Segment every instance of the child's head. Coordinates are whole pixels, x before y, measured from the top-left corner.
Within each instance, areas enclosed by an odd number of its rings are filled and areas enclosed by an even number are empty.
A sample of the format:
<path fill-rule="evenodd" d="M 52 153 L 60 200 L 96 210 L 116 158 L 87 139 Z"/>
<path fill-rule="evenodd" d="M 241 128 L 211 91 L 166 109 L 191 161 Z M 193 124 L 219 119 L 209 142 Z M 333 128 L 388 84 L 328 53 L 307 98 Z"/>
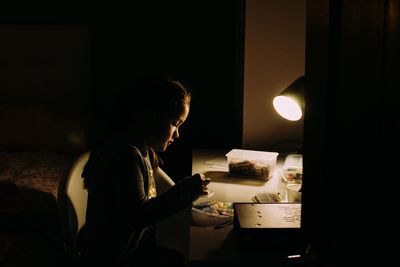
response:
<path fill-rule="evenodd" d="M 191 92 L 179 82 L 163 76 L 146 76 L 138 80 L 133 87 L 128 88 L 124 95 L 124 109 L 126 112 L 126 126 L 127 132 L 137 140 L 141 141 L 146 145 L 155 150 L 160 151 L 164 151 L 175 139 L 179 137 L 179 127 L 186 119 L 189 113 L 191 97 Z"/>

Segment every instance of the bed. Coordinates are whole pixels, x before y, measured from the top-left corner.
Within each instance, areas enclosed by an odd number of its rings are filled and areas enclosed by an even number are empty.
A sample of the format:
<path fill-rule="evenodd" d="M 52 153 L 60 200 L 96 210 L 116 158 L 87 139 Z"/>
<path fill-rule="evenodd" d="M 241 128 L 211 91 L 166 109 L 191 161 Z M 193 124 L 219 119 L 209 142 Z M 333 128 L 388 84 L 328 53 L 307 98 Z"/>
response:
<path fill-rule="evenodd" d="M 84 115 L 72 117 L 50 106 L 36 105 L 0 105 L 0 246 L 0 266 L 62 266 L 66 263 L 64 241 L 58 209 L 58 200 L 60 187 L 65 179 L 75 158 L 85 150 L 84 133 Z"/>
<path fill-rule="evenodd" d="M 5 41 L 0 43 L 0 60 L 2 64 L 0 70 L 0 267 L 15 266 L 36 266 L 40 267 L 55 266 L 65 266 L 64 243 L 58 211 L 59 189 L 74 159 L 86 150 L 85 131 L 87 117 L 89 77 L 89 32 L 87 26 L 75 25 L 46 25 L 2 24 L 0 28 L 0 39 Z"/>
<path fill-rule="evenodd" d="M 65 176 L 69 169 L 71 162 L 70 156 L 55 153 L 51 151 L 42 150 L 44 151 L 28 152 L 0 152 L 0 181 L 13 183 L 19 187 L 27 187 L 51 194 L 56 200 L 58 196 L 59 184 Z"/>
<path fill-rule="evenodd" d="M 50 106 L 38 105 L 0 105 L 0 181 L 6 182 L 10 182 L 20 187 L 29 187 L 41 191 L 49 193 L 57 200 L 60 181 L 64 178 L 74 158 L 85 150 L 84 131 L 84 115 L 74 117 L 64 114 Z"/>

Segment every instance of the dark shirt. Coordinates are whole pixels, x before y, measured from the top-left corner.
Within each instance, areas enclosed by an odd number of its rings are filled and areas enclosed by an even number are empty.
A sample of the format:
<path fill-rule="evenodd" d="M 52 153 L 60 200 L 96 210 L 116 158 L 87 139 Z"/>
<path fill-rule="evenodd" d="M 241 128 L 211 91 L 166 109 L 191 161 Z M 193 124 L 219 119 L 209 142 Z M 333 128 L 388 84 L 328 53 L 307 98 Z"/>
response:
<path fill-rule="evenodd" d="M 133 146 L 123 137 L 113 139 L 102 147 L 88 162 L 82 176 L 89 178 L 87 186 L 88 192 L 88 201 L 86 217 L 86 222 L 79 239 L 81 250 L 85 257 L 91 262 L 98 262 L 112 266 L 117 262 L 121 252 L 126 246 L 133 231 L 145 227 L 153 228 L 156 222 L 189 206 L 201 194 L 201 183 L 200 179 L 185 178 L 164 193 L 150 198 L 149 193 L 154 180 L 151 176 L 151 167 L 146 161 L 147 151 Z"/>

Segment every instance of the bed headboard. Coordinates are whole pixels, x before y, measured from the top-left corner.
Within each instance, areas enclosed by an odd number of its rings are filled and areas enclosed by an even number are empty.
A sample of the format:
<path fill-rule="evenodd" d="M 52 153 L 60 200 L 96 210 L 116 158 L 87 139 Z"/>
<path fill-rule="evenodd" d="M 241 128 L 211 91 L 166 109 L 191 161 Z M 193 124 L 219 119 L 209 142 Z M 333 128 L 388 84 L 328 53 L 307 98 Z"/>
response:
<path fill-rule="evenodd" d="M 79 154 L 85 150 L 85 122 L 86 118 L 85 114 L 76 115 L 66 114 L 46 105 L 0 105 L 0 151 L 6 152 L 27 151 L 36 151 L 47 150 L 63 154 Z"/>
<path fill-rule="evenodd" d="M 0 49 L 0 151 L 32 151 L 45 149 L 61 153 L 79 153 L 84 151 L 85 141 L 85 127 L 89 109 L 90 46 L 89 29 L 86 25 L 11 25 L 0 25 Z"/>

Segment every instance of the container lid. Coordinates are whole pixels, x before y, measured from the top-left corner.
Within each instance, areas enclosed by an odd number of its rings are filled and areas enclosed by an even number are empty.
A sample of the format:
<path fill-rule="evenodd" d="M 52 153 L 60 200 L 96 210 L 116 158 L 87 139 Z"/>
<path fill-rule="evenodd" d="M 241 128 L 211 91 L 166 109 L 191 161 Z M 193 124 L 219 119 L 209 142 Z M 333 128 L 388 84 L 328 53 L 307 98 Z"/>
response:
<path fill-rule="evenodd" d="M 296 171 L 301 171 L 303 167 L 303 158 L 302 154 L 288 154 L 285 159 L 284 165 L 284 169 L 292 168 L 296 170 Z"/>
<path fill-rule="evenodd" d="M 233 158 L 243 158 L 251 160 L 273 159 L 277 157 L 280 153 L 276 152 L 259 151 L 253 150 L 237 149 L 233 149 L 225 155 L 228 157 Z"/>

